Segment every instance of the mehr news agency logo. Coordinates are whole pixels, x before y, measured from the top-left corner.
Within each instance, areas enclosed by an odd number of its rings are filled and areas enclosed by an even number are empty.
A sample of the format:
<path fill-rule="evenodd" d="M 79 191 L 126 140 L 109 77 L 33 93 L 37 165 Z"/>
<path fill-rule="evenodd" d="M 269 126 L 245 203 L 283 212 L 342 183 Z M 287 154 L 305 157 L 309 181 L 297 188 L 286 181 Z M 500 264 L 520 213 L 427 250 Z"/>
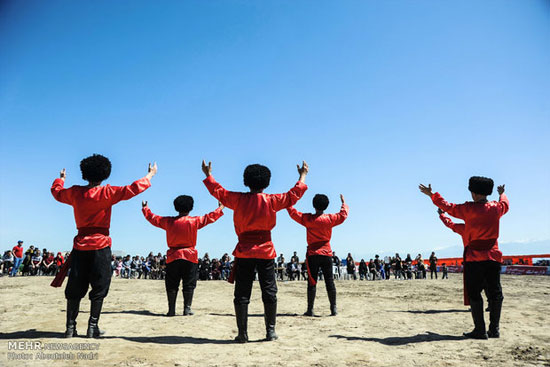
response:
<path fill-rule="evenodd" d="M 8 341 L 8 348 L 7 359 L 10 360 L 99 360 L 98 352 L 100 343 L 43 343 L 39 341 Z"/>

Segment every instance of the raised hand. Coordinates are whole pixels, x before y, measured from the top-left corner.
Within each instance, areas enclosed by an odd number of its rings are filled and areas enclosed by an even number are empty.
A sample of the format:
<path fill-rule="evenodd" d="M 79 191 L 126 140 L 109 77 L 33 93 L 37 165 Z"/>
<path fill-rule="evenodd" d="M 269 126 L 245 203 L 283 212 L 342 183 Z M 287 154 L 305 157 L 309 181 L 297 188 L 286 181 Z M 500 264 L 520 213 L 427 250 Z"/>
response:
<path fill-rule="evenodd" d="M 299 173 L 300 176 L 299 181 L 303 183 L 305 182 L 305 178 L 309 171 L 309 167 L 305 161 L 302 162 L 302 166 L 301 168 L 298 164 L 297 167 L 297 169 Z"/>
<path fill-rule="evenodd" d="M 504 185 L 500 185 L 497 187 L 497 191 L 499 195 L 502 195 L 505 191 L 505 185 L 503 184 Z"/>
<path fill-rule="evenodd" d="M 203 172 L 206 176 L 207 177 L 211 176 L 212 172 L 211 161 L 210 163 L 209 161 L 207 166 L 204 160 L 202 162 L 202 170 Z"/>
<path fill-rule="evenodd" d="M 342 204 L 345 204 L 345 200 L 343 194 L 340 194 L 340 197 Z"/>
<path fill-rule="evenodd" d="M 153 165 L 152 166 L 150 162 L 148 166 L 148 174 L 145 176 L 149 179 L 150 179 L 156 174 L 158 170 L 157 164 L 155 161 Z"/>
<path fill-rule="evenodd" d="M 446 213 L 440 208 L 439 207 L 437 211 L 438 213 L 438 214 L 442 215 L 442 214 Z"/>
<path fill-rule="evenodd" d="M 66 171 L 64 167 L 60 172 L 60 178 L 64 180 L 66 179 Z"/>
<path fill-rule="evenodd" d="M 147 201 L 142 201 L 142 207 L 147 207 L 148 203 Z"/>
<path fill-rule="evenodd" d="M 428 186 L 426 186 L 422 184 L 420 184 L 419 187 L 420 191 L 424 194 L 431 197 L 433 195 L 432 191 L 431 184 L 428 184 Z"/>
<path fill-rule="evenodd" d="M 218 208 L 222 210 L 226 207 L 219 201 L 218 202 Z"/>

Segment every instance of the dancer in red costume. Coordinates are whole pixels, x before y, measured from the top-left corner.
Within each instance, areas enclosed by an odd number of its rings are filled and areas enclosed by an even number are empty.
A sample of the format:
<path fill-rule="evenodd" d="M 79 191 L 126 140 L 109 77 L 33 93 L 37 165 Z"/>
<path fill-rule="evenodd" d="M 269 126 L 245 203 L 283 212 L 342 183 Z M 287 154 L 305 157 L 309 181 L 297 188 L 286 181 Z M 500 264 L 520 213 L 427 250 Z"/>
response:
<path fill-rule="evenodd" d="M 465 247 L 464 277 L 475 327 L 472 332 L 464 333 L 465 337 L 477 339 L 497 338 L 500 336 L 499 325 L 503 297 L 500 281 L 500 271 L 502 259 L 502 252 L 498 249 L 499 223 L 500 219 L 509 209 L 509 201 L 504 193 L 505 189 L 504 185 L 498 186 L 499 201 L 488 201 L 487 196 L 491 195 L 494 186 L 493 179 L 475 176 L 470 178 L 468 188 L 471 193 L 473 201 L 462 204 L 454 204 L 446 202 L 439 193 L 433 193 L 430 185 L 419 185 L 420 191 L 429 196 L 435 205 L 445 212 L 454 217 L 464 220 L 464 231 L 462 235 Z M 490 323 L 488 332 L 486 332 L 481 294 L 486 281 L 490 311 Z"/>
<path fill-rule="evenodd" d="M 169 248 L 167 252 L 165 286 L 167 294 L 169 308 L 167 316 L 175 316 L 175 312 L 178 288 L 181 280 L 184 303 L 183 316 L 193 315 L 191 308 L 197 276 L 198 253 L 196 249 L 197 234 L 198 230 L 218 220 L 223 214 L 223 206 L 220 202 L 217 209 L 203 216 L 195 217 L 188 216 L 194 205 L 193 197 L 185 195 L 180 195 L 174 201 L 174 208 L 180 215 L 173 217 L 163 217 L 153 214 L 149 208 L 146 201 L 142 202 L 142 211 L 146 219 L 153 225 L 165 230 L 167 242 Z"/>
<path fill-rule="evenodd" d="M 111 207 L 122 200 L 127 200 L 146 190 L 151 185 L 150 180 L 157 172 L 157 164 L 149 165 L 148 172 L 146 176 L 127 186 L 120 187 L 107 185 L 101 187 L 101 183 L 109 177 L 111 172 L 111 163 L 107 157 L 95 154 L 82 160 L 80 164 L 83 179 L 89 183 L 85 186 L 75 185 L 65 190 L 64 185 L 66 177 L 65 168 L 60 173 L 60 177 L 53 182 L 51 192 L 56 200 L 72 206 L 78 233 L 73 242 L 73 249 L 71 254 L 69 279 L 65 291 L 67 302 L 67 316 L 65 337 L 70 338 L 77 335 L 76 326 L 76 321 L 79 311 L 80 300 L 85 296 L 90 285 L 91 289 L 89 295 L 91 305 L 87 336 L 97 338 L 104 333 L 98 328 L 98 323 L 104 298 L 107 296 L 112 276 L 111 263 L 111 240 L 109 233 L 111 214 Z"/>
<path fill-rule="evenodd" d="M 307 310 L 304 314 L 306 316 L 314 316 L 313 310 L 316 292 L 316 287 L 319 270 L 320 268 L 322 271 L 330 304 L 331 316 L 337 316 L 336 297 L 336 288 L 334 284 L 332 262 L 332 252 L 330 242 L 332 234 L 332 228 L 344 222 L 348 215 L 349 209 L 345 202 L 343 195 L 339 195 L 342 203 L 340 212 L 335 214 L 324 214 L 324 210 L 329 206 L 329 200 L 327 196 L 322 194 L 317 194 L 313 199 L 313 206 L 316 210 L 314 214 L 305 214 L 298 211 L 293 207 L 287 208 L 290 217 L 298 223 L 307 228 L 307 244 L 306 263 L 308 271 Z"/>
<path fill-rule="evenodd" d="M 286 193 L 282 194 L 267 194 L 262 191 L 269 186 L 271 172 L 267 167 L 257 164 L 247 166 L 243 175 L 245 186 L 249 187 L 250 192 L 234 192 L 226 190 L 213 178 L 211 164 L 202 161 L 202 169 L 206 176 L 204 183 L 211 194 L 219 200 L 226 207 L 234 210 L 234 224 L 236 233 L 238 237 L 238 243 L 233 253 L 235 258 L 233 271 L 235 280 L 234 302 L 237 324 L 239 332 L 234 341 L 244 343 L 248 341 L 247 327 L 248 309 L 255 271 L 257 271 L 261 289 L 265 315 L 266 337 L 268 341 L 278 339 L 275 332 L 277 301 L 277 288 L 275 274 L 275 261 L 276 254 L 271 237 L 271 230 L 276 226 L 276 212 L 294 205 L 303 195 L 306 190 L 305 179 L 308 172 L 308 166 L 304 161 L 302 167 L 298 166 L 299 179 L 295 186 Z"/>

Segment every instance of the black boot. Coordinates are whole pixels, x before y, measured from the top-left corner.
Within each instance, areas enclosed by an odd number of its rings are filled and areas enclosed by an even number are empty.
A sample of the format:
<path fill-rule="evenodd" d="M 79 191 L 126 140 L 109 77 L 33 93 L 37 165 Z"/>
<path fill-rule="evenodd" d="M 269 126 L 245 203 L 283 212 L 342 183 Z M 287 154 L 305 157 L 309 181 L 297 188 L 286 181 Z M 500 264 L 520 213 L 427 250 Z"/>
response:
<path fill-rule="evenodd" d="M 264 317 L 266 329 L 266 341 L 272 341 L 278 339 L 277 333 L 276 335 L 275 331 L 276 319 L 277 307 L 277 303 L 264 303 Z"/>
<path fill-rule="evenodd" d="M 314 316 L 313 309 L 314 307 L 314 303 L 316 295 L 316 287 L 314 286 L 312 287 L 308 287 L 307 292 L 307 301 L 308 307 L 307 305 L 307 310 L 304 314 L 304 316 Z"/>
<path fill-rule="evenodd" d="M 472 316 L 474 323 L 475 327 L 473 331 L 468 333 L 464 333 L 465 337 L 473 339 L 488 339 L 488 335 L 487 335 L 485 327 L 484 317 L 483 300 L 477 301 L 470 300 L 471 310 Z"/>
<path fill-rule="evenodd" d="M 176 304 L 178 290 L 170 290 L 168 292 L 167 290 L 168 306 L 168 312 L 165 316 L 175 316 Z"/>
<path fill-rule="evenodd" d="M 78 336 L 76 328 L 76 319 L 78 315 L 79 311 L 80 299 L 67 299 L 66 329 L 65 334 L 65 338 L 70 338 Z"/>
<path fill-rule="evenodd" d="M 487 333 L 489 338 L 500 338 L 499 326 L 502 304 L 502 300 L 497 301 L 490 301 L 490 323 L 488 333 Z"/>
<path fill-rule="evenodd" d="M 336 301 L 336 290 L 334 289 L 335 290 L 328 291 L 328 296 L 330 304 L 330 306 L 331 316 L 335 316 L 338 314 L 337 310 Z"/>
<path fill-rule="evenodd" d="M 100 338 L 104 333 L 104 331 L 100 330 L 98 326 L 98 323 L 100 315 L 103 302 L 103 298 L 99 300 L 95 300 L 91 301 L 90 314 L 87 333 L 87 338 Z"/>
<path fill-rule="evenodd" d="M 236 319 L 238 330 L 238 336 L 234 340 L 240 343 L 244 343 L 248 342 L 247 328 L 248 308 L 248 304 L 234 304 L 235 309 Z"/>
<path fill-rule="evenodd" d="M 183 292 L 184 300 L 184 310 L 183 315 L 185 316 L 194 315 L 194 314 L 191 308 L 193 297 L 194 291 L 186 291 L 188 292 Z"/>

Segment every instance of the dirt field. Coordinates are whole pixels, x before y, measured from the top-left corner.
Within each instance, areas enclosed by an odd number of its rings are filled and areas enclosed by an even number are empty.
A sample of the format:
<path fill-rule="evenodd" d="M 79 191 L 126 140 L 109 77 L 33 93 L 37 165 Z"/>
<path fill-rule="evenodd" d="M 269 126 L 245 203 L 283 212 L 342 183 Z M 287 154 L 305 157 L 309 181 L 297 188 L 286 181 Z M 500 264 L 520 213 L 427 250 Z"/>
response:
<path fill-rule="evenodd" d="M 243 345 L 232 342 L 236 329 L 232 301 L 233 286 L 223 281 L 198 282 L 193 306 L 195 316 L 162 317 L 167 309 L 163 281 L 114 279 L 99 324 L 107 333 L 102 340 L 80 338 L 62 339 L 65 326 L 65 302 L 62 290 L 49 287 L 50 277 L 34 277 L 0 278 L 0 366 L 230 366 L 266 365 L 291 366 L 550 366 L 550 276 L 503 276 L 504 302 L 501 326 L 501 338 L 484 341 L 464 340 L 461 335 L 472 328 L 471 316 L 462 302 L 461 275 L 450 274 L 450 280 L 378 281 L 337 281 L 339 316 L 329 317 L 328 302 L 323 282 L 319 282 L 315 310 L 319 317 L 301 317 L 306 307 L 306 282 L 279 282 L 277 332 L 280 340 L 262 343 L 265 333 L 259 285 L 255 283 L 249 313 L 249 335 L 251 342 Z M 85 333 L 90 302 L 84 298 L 78 320 L 79 333 Z M 56 353 L 65 353 L 64 359 L 38 361 L 38 357 L 54 357 Z M 69 343 L 60 350 L 45 349 L 60 345 L 47 343 Z M 181 315 L 183 299 L 179 293 L 177 313 Z M 82 345 L 94 350 L 75 350 Z"/>

